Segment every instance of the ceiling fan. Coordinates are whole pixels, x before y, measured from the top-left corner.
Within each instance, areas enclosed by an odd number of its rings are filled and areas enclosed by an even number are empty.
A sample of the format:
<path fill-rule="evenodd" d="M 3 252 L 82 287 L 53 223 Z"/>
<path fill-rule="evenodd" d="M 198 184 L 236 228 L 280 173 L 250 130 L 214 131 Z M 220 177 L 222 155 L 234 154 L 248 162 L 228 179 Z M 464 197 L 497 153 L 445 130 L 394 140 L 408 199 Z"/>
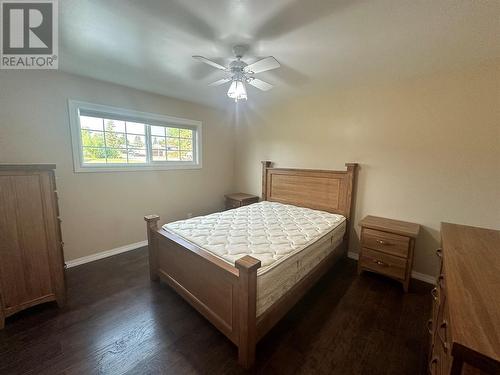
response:
<path fill-rule="evenodd" d="M 263 91 L 268 91 L 274 86 L 254 77 L 255 74 L 274 69 L 279 68 L 280 64 L 274 57 L 270 56 L 257 61 L 249 65 L 241 60 L 247 48 L 243 46 L 236 46 L 232 49 L 236 59 L 231 62 L 227 68 L 202 56 L 192 56 L 196 59 L 226 73 L 228 76 L 212 83 L 208 86 L 218 86 L 226 83 L 231 82 L 227 95 L 236 102 L 247 99 L 247 95 L 245 82 Z"/>

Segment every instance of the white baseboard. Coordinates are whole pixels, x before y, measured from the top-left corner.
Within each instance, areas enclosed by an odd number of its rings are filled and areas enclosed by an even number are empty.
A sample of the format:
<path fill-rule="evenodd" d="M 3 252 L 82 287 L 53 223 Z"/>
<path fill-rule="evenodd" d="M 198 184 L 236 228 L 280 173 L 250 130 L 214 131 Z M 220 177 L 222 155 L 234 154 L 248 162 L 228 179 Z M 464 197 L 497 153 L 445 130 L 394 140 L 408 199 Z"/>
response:
<path fill-rule="evenodd" d="M 71 260 L 65 262 L 68 269 L 80 265 L 98 260 L 122 253 L 130 251 L 145 246 L 147 246 L 148 242 L 147 240 L 139 242 L 130 244 L 109 250 L 100 252 L 87 256 Z M 436 278 L 430 275 L 425 274 L 414 271 L 412 271 L 412 278 L 429 283 L 430 284 L 435 284 Z M 355 260 L 359 260 L 359 254 L 354 252 L 348 251 L 348 257 Z"/>
<path fill-rule="evenodd" d="M 129 251 L 145 246 L 147 246 L 148 242 L 147 240 L 139 242 L 130 244 L 109 250 L 100 252 L 87 256 L 71 260 L 65 262 L 68 269 L 69 268 L 74 267 L 80 265 L 98 260 Z"/>
<path fill-rule="evenodd" d="M 434 285 L 436 282 L 436 277 L 414 271 L 412 271 L 411 278 L 419 280 Z M 348 253 L 348 257 L 352 259 L 357 260 L 359 259 L 359 254 L 354 252 L 349 251 Z"/>
<path fill-rule="evenodd" d="M 351 251 L 348 251 L 348 258 L 350 258 L 356 260 L 356 261 L 359 260 L 359 254 Z"/>
<path fill-rule="evenodd" d="M 437 277 L 426 274 L 421 273 L 414 271 L 412 271 L 412 278 L 425 282 L 429 284 L 435 285 L 436 283 L 436 278 Z"/>

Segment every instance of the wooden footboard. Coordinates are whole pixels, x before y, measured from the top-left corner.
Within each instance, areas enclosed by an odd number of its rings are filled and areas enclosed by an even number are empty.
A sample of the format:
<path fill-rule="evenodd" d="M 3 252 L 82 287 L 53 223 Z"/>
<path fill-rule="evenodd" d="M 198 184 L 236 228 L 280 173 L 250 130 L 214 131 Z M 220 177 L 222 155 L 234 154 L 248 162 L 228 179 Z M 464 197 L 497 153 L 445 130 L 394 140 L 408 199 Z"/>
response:
<path fill-rule="evenodd" d="M 237 261 L 234 267 L 196 246 L 171 233 L 158 228 L 159 215 L 150 215 L 145 217 L 147 224 L 148 240 L 149 244 L 150 276 L 152 280 L 161 279 L 167 283 L 234 343 L 239 347 L 239 362 L 245 367 L 250 367 L 253 363 L 255 355 L 256 335 L 256 304 L 257 270 L 261 265 L 260 261 L 249 256 L 243 257 Z"/>

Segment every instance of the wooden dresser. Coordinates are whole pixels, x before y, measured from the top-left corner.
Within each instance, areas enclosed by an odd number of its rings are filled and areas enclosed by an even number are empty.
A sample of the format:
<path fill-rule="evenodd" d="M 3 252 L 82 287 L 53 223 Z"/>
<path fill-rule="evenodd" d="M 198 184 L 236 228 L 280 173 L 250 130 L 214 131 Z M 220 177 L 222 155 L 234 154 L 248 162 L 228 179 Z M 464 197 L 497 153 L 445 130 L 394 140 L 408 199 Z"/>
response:
<path fill-rule="evenodd" d="M 4 327 L 4 321 L 6 317 L 26 308 L 42 303 L 55 300 L 61 307 L 65 299 L 64 266 L 56 188 L 54 174 L 55 165 L 0 165 L 0 329 Z"/>
<path fill-rule="evenodd" d="M 254 195 L 242 193 L 232 193 L 234 194 L 229 194 L 225 195 L 225 209 L 227 210 L 259 202 L 259 197 Z"/>
<path fill-rule="evenodd" d="M 441 261 L 441 271 L 437 281 L 437 286 L 432 290 L 433 306 L 432 316 L 428 323 L 428 327 L 431 338 L 429 362 L 429 373 L 434 374 L 491 374 L 500 375 L 500 231 L 446 223 L 442 223 L 441 230 L 442 248 L 436 252 Z"/>
<path fill-rule="evenodd" d="M 397 280 L 401 282 L 405 291 L 408 291 L 412 268 L 415 240 L 418 235 L 420 228 L 419 224 L 373 216 L 367 216 L 358 223 L 361 227 L 361 246 L 358 264 L 358 274 L 364 270 L 379 273 Z"/>

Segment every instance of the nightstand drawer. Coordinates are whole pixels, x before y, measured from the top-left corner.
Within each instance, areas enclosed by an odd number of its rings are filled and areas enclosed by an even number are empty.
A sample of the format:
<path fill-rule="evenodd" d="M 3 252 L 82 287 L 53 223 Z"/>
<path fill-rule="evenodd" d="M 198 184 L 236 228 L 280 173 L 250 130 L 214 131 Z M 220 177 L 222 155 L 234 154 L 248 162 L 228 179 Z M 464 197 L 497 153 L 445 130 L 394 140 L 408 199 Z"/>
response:
<path fill-rule="evenodd" d="M 365 248 L 363 248 L 361 254 L 359 261 L 361 267 L 392 277 L 403 280 L 405 279 L 407 262 L 406 259 L 390 255 L 377 251 Z"/>
<path fill-rule="evenodd" d="M 226 199 L 226 204 L 225 202 L 226 209 L 228 209 L 237 208 L 242 206 L 242 202 L 240 201 L 230 199 Z"/>
<path fill-rule="evenodd" d="M 225 209 L 227 210 L 244 206 L 259 202 L 259 197 L 254 195 L 242 193 L 232 193 L 234 194 L 229 194 L 225 195 Z"/>
<path fill-rule="evenodd" d="M 396 234 L 395 234 L 367 228 L 363 229 L 362 244 L 363 247 L 367 247 L 371 249 L 378 250 L 383 252 L 389 254 L 406 258 L 408 257 L 410 238 Z"/>

